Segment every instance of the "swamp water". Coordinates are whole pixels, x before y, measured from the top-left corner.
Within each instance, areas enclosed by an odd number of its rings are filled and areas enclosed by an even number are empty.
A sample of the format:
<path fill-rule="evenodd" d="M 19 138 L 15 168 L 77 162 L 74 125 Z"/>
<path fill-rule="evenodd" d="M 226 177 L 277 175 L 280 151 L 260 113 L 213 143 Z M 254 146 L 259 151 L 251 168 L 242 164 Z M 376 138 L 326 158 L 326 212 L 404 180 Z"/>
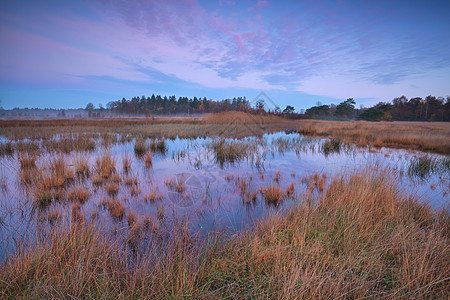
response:
<path fill-rule="evenodd" d="M 94 149 L 88 152 L 73 151 L 68 154 L 41 151 L 36 157 L 34 169 L 47 171 L 59 160 L 66 164 L 65 168 L 73 174 L 58 186 L 59 194 L 54 187 L 48 188 L 49 194 L 36 194 L 35 189 L 42 188 L 43 183 L 38 180 L 39 172 L 28 181 L 24 181 L 24 167 L 17 151 L 12 155 L 5 155 L 0 158 L 0 217 L 1 233 L 0 262 L 4 260 L 17 250 L 19 245 L 25 247 L 37 237 L 45 235 L 56 226 L 65 226 L 71 222 L 90 222 L 106 233 L 111 233 L 129 242 L 131 233 L 139 231 L 139 241 L 148 241 L 167 236 L 174 224 L 182 222 L 187 225 L 191 232 L 202 236 L 214 232 L 230 235 L 252 225 L 272 213 L 281 213 L 299 202 L 319 197 L 333 176 L 372 169 L 386 170 L 387 174 L 399 182 L 399 193 L 407 193 L 437 209 L 449 206 L 450 180 L 450 161 L 448 157 L 404 150 L 360 148 L 343 144 L 336 140 L 314 139 L 295 134 L 281 132 L 236 140 L 211 138 L 160 140 L 143 140 L 140 146 L 134 139 L 114 139 L 107 143 L 101 138 L 96 138 Z M 98 162 L 107 157 L 112 166 L 106 174 L 101 175 L 102 164 Z M 85 162 L 88 169 L 83 175 L 76 172 L 76 160 Z M 79 189 L 85 192 L 85 196 L 75 193 Z"/>

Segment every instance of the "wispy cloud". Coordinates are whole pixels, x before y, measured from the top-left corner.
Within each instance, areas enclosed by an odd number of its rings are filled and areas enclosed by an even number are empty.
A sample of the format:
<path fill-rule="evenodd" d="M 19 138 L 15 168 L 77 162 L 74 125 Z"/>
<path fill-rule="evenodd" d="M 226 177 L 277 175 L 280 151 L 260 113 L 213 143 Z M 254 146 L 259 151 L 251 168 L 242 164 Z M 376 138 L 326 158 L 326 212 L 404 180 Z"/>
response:
<path fill-rule="evenodd" d="M 434 84 L 429 83 L 438 75 L 450 78 L 450 48 L 449 20 L 440 9 L 415 3 L 407 6 L 382 2 L 328 1 L 305 1 L 283 4 L 273 1 L 255 1 L 251 3 L 239 1 L 220 0 L 216 2 L 200 2 L 193 0 L 173 1 L 158 1 L 138 0 L 133 1 L 104 0 L 84 3 L 72 2 L 69 10 L 60 2 L 50 11 L 46 5 L 36 5 L 21 14 L 15 9 L 0 11 L 1 31 L 5 46 L 0 49 L 0 77 L 3 82 L 18 82 L 88 88 L 93 80 L 117 80 L 156 83 L 184 82 L 207 88 L 221 89 L 236 88 L 259 90 L 301 91 L 341 98 L 345 90 L 358 90 L 361 97 L 387 97 L 386 90 L 396 96 L 402 93 L 399 88 L 428 91 Z M 364 89 L 355 89 L 355 83 Z"/>

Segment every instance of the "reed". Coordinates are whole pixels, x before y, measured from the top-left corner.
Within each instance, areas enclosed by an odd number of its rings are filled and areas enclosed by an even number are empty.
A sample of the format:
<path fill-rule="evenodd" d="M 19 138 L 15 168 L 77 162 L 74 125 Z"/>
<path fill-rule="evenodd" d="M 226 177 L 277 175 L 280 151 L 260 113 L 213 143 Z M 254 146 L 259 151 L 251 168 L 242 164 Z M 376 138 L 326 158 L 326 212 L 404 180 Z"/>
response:
<path fill-rule="evenodd" d="M 137 222 L 138 218 L 138 216 L 131 210 L 129 210 L 127 216 L 127 221 L 129 226 L 132 227 Z"/>
<path fill-rule="evenodd" d="M 122 164 L 124 172 L 127 173 L 130 171 L 131 167 L 131 158 L 126 154 L 125 154 L 122 159 Z"/>
<path fill-rule="evenodd" d="M 448 283 L 450 276 L 449 227 L 449 211 L 434 211 L 409 196 L 399 194 L 396 182 L 387 170 L 377 173 L 367 169 L 361 172 L 333 178 L 313 206 L 300 204 L 286 213 L 273 215 L 241 233 L 226 240 L 211 235 L 200 245 L 193 234 L 189 233 L 186 225 L 175 226 L 167 242 L 152 243 L 141 256 L 138 247 L 143 236 L 141 222 L 136 219 L 132 221 L 127 240 L 129 248 L 121 247 L 114 238 L 89 224 L 72 224 L 55 230 L 44 240 L 37 242 L 30 251 L 19 253 L 0 267 L 0 291 L 2 298 L 57 298 L 65 294 L 78 299 L 91 295 L 100 298 L 177 298 L 214 298 L 327 299 L 397 298 L 448 299 Z M 144 228 L 156 226 L 156 220 L 144 217 Z M 163 218 L 161 205 L 158 211 L 158 219 Z"/>
<path fill-rule="evenodd" d="M 271 185 L 270 184 L 267 188 L 263 188 L 261 191 L 267 203 L 270 204 L 279 205 L 277 204 L 287 196 L 284 194 L 279 186 L 275 184 Z"/>
<path fill-rule="evenodd" d="M 276 173 L 274 175 L 273 180 L 277 183 L 279 183 L 279 181 L 281 177 L 281 173 L 280 171 L 276 171 Z"/>
<path fill-rule="evenodd" d="M 163 197 L 163 195 L 158 192 L 158 188 L 156 187 L 157 188 L 152 188 L 150 192 L 144 196 L 144 200 L 153 202 L 159 200 L 161 200 Z"/>
<path fill-rule="evenodd" d="M 118 219 L 122 219 L 125 213 L 125 208 L 121 202 L 119 201 L 108 198 L 105 198 L 100 201 L 99 205 L 103 207 L 106 207 L 110 215 L 114 218 Z"/>
<path fill-rule="evenodd" d="M 119 190 L 119 184 L 114 182 L 110 182 L 106 184 L 105 188 L 108 194 L 108 195 L 113 196 L 117 195 L 117 194 Z"/>
<path fill-rule="evenodd" d="M 149 153 L 146 153 L 144 157 L 145 167 L 148 168 L 152 166 L 152 162 L 153 156 L 151 152 L 147 152 Z"/>
<path fill-rule="evenodd" d="M 84 155 L 80 154 L 74 158 L 73 164 L 75 168 L 75 174 L 78 176 L 85 177 L 89 177 L 90 175 L 90 170 L 88 157 Z"/>
<path fill-rule="evenodd" d="M 32 154 L 19 152 L 18 155 L 18 160 L 20 164 L 20 168 L 23 169 L 31 169 L 36 167 L 36 159 L 37 159 L 35 154 Z"/>
<path fill-rule="evenodd" d="M 84 203 L 87 201 L 91 193 L 90 192 L 86 187 L 80 186 L 79 187 L 72 189 L 68 194 L 68 199 L 73 201 L 77 201 L 83 204 Z"/>
<path fill-rule="evenodd" d="M 287 188 L 285 193 L 286 197 L 292 198 L 294 196 L 295 190 L 295 182 L 294 184 L 293 180 Z"/>
<path fill-rule="evenodd" d="M 134 147 L 134 152 L 137 157 L 142 157 L 145 153 L 147 149 L 147 146 L 144 140 L 142 139 L 136 139 Z"/>
<path fill-rule="evenodd" d="M 112 157 L 110 153 L 104 152 L 97 158 L 95 163 L 96 165 L 97 173 L 101 175 L 103 178 L 107 178 L 111 176 L 116 170 L 116 162 L 115 158 Z"/>

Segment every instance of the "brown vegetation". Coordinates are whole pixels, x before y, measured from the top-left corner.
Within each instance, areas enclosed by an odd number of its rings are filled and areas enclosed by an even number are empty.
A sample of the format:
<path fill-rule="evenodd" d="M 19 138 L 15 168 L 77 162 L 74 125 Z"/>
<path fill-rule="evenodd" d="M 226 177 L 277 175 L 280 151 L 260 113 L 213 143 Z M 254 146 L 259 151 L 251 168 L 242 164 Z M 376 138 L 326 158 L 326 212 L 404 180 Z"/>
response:
<path fill-rule="evenodd" d="M 434 212 L 425 205 L 399 195 L 395 183 L 386 173 L 375 174 L 368 171 L 345 177 L 334 178 L 315 206 L 300 205 L 286 214 L 272 216 L 254 228 L 248 230 L 224 243 L 212 238 L 195 247 L 194 239 L 185 228 L 174 228 L 173 237 L 164 245 L 155 244 L 130 265 L 129 260 L 130 254 L 92 226 L 72 224 L 69 229 L 64 227 L 53 232 L 47 240 L 36 244 L 32 251 L 23 252 L 3 265 L 0 271 L 0 291 L 2 298 L 57 298 L 65 294 L 79 299 L 91 295 L 109 298 L 162 298 L 170 295 L 174 298 L 244 298 L 250 295 L 257 298 L 292 299 L 382 298 L 387 299 L 397 298 L 446 299 L 449 293 L 450 259 L 448 225 L 450 221 L 448 211 Z M 141 227 L 129 212 L 128 221 L 131 227 L 128 241 L 134 250 L 139 243 Z M 151 227 L 151 218 L 144 218 L 144 226 Z M 107 204 L 116 203 L 108 199 Z"/>
<path fill-rule="evenodd" d="M 291 120 L 273 116 L 250 115 L 243 112 L 226 112 L 215 114 L 206 114 L 202 119 L 184 118 L 149 118 L 93 120 L 8 120 L 10 121 L 0 120 L 0 134 L 6 137 L 22 138 L 27 137 L 32 139 L 51 136 L 56 133 L 81 133 L 82 141 L 91 139 L 86 133 L 114 132 L 131 136 L 166 137 L 193 137 L 204 136 L 241 137 L 288 129 L 294 129 L 303 134 L 320 137 L 328 137 L 341 140 L 346 143 L 355 143 L 361 146 L 391 147 L 396 148 L 414 149 L 445 154 L 450 154 L 450 123 L 406 122 L 331 121 L 311 120 Z M 24 143 L 15 145 L 3 146 L 1 153 L 10 153 L 15 150 L 10 147 L 18 147 Z M 39 149 L 39 145 L 28 143 L 26 148 Z M 79 142 L 85 144 L 89 142 Z"/>
<path fill-rule="evenodd" d="M 348 143 L 354 143 L 360 146 L 366 146 L 400 148 L 420 150 L 444 154 L 450 154 L 450 123 L 405 122 L 375 122 L 359 121 L 355 122 L 335 121 L 305 120 L 297 121 L 299 133 L 312 136 L 336 138 Z"/>

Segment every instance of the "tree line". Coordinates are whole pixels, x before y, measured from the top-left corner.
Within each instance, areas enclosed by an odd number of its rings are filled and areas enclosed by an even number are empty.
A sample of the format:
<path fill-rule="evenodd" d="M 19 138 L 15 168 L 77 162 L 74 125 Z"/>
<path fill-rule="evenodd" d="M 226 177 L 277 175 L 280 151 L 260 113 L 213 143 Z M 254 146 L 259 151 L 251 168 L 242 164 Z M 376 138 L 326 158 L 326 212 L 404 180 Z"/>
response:
<path fill-rule="evenodd" d="M 346 120 L 389 121 L 450 121 L 450 97 L 445 98 L 432 96 L 428 96 L 424 99 L 417 97 L 409 99 L 403 96 L 394 99 L 390 102 L 380 102 L 369 108 L 356 108 L 356 102 L 352 97 L 337 104 L 324 105 L 320 103 L 300 112 L 295 112 L 294 106 L 288 105 L 282 110 L 278 107 L 271 110 L 265 108 L 264 100 L 258 100 L 254 106 L 244 97 L 215 101 L 210 99 L 193 97 L 194 98 L 154 95 L 150 97 L 136 97 L 109 102 L 105 108 L 96 109 L 91 102 L 84 108 L 89 112 L 89 116 L 100 116 L 104 113 L 123 114 L 132 115 L 136 114 L 148 116 L 174 114 L 190 114 L 213 113 L 228 111 L 242 111 L 257 114 L 271 114 L 293 119 L 313 119 Z"/>
<path fill-rule="evenodd" d="M 417 97 L 409 99 L 403 96 L 393 99 L 392 103 L 388 102 L 380 102 L 369 108 L 362 107 L 358 109 L 355 108 L 355 101 L 351 98 L 337 105 L 320 105 L 314 106 L 306 110 L 306 118 L 329 119 L 352 119 L 372 121 L 450 121 L 450 97 L 444 98 L 429 95 L 424 99 Z"/>
<path fill-rule="evenodd" d="M 150 97 L 133 97 L 131 100 L 124 99 L 107 103 L 107 108 L 114 112 L 125 114 L 143 114 L 148 116 L 166 114 L 177 114 L 186 113 L 190 114 L 201 113 L 211 113 L 227 111 L 246 111 L 251 110 L 250 103 L 245 97 L 239 97 L 231 99 L 226 99 L 219 101 L 208 100 L 206 97 L 202 98 L 192 97 L 194 98 L 182 97 L 177 98 L 174 96 L 166 97 L 168 96 L 153 95 Z"/>

